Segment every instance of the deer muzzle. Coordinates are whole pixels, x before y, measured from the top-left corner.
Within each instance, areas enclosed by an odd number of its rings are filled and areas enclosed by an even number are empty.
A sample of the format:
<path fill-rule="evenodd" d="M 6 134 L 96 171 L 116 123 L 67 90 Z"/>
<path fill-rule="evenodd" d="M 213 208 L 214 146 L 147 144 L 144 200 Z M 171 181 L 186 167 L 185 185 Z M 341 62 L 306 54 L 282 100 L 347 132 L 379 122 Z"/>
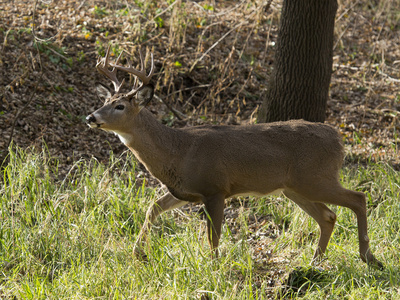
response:
<path fill-rule="evenodd" d="M 101 127 L 101 123 L 97 123 L 99 122 L 97 121 L 95 116 L 92 114 L 91 114 L 86 117 L 86 122 L 89 127 L 93 128 L 97 128 Z"/>

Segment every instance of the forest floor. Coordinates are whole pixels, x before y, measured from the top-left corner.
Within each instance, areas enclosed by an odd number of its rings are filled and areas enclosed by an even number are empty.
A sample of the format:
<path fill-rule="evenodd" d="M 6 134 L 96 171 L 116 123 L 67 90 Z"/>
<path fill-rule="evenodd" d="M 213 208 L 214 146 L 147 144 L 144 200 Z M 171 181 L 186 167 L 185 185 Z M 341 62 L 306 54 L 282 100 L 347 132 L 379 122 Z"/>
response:
<path fill-rule="evenodd" d="M 46 146 L 50 154 L 59 157 L 62 169 L 67 170 L 76 160 L 93 156 L 102 161 L 107 161 L 111 150 L 118 155 L 126 149 L 113 135 L 89 129 L 84 122 L 85 116 L 102 105 L 95 92 L 96 82 L 110 83 L 94 69 L 98 54 L 104 55 L 105 48 L 111 43 L 113 57 L 123 50 L 137 58 L 138 48 L 154 51 L 156 71 L 156 93 L 165 103 L 153 101 L 150 108 L 159 119 L 170 126 L 180 127 L 208 123 L 239 124 L 253 122 L 264 93 L 273 64 L 281 2 L 220 1 L 213 5 L 206 2 L 160 2 L 142 1 L 127 5 L 125 1 L 39 1 L 35 10 L 34 1 L 17 0 L 0 2 L 0 157 L 4 157 L 12 134 L 13 144 L 21 147 L 34 146 Z M 374 1 L 345 1 L 340 5 L 337 13 L 334 48 L 333 72 L 326 121 L 342 131 L 350 161 L 387 161 L 399 168 L 398 139 L 400 100 L 400 12 L 397 0 L 378 3 Z M 32 31 L 33 23 L 38 42 L 34 42 Z M 173 111 L 182 112 L 180 120 Z"/>

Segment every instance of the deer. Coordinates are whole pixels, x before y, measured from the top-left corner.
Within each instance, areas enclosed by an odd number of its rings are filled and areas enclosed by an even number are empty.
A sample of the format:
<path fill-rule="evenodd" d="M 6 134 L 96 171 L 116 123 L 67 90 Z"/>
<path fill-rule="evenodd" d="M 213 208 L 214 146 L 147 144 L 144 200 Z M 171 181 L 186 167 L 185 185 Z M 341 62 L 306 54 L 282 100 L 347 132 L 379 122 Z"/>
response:
<path fill-rule="evenodd" d="M 146 107 L 154 95 L 154 87 L 150 82 L 154 72 L 154 58 L 151 52 L 150 72 L 147 74 L 141 50 L 139 52 L 141 69 L 133 68 L 128 60 L 128 66 L 119 64 L 122 52 L 114 62 L 110 62 L 110 46 L 104 57 L 98 57 L 96 69 L 113 83 L 115 91 L 113 95 L 108 90 L 105 94 L 105 104 L 85 118 L 89 127 L 115 133 L 152 175 L 167 188 L 167 192 L 148 207 L 145 220 L 134 245 L 134 256 L 147 259 L 144 249 L 148 235 L 152 225 L 160 214 L 183 206 L 188 203 L 203 203 L 207 216 L 207 237 L 213 258 L 218 256 L 218 247 L 224 215 L 225 199 L 241 195 L 263 196 L 271 194 L 282 193 L 294 202 L 318 223 L 320 230 L 318 244 L 312 260 L 312 264 L 321 260 L 325 252 L 336 222 L 336 215 L 326 204 L 346 207 L 352 210 L 357 218 L 360 259 L 368 265 L 383 269 L 383 264 L 371 253 L 368 236 L 366 199 L 363 193 L 344 188 L 339 181 L 339 174 L 344 158 L 343 142 L 339 132 L 330 125 L 299 120 L 269 123 L 244 125 L 204 125 L 180 128 L 174 128 L 161 124 Z M 134 75 L 135 82 L 131 91 L 127 93 L 119 92 L 122 85 L 116 76 L 118 70 Z"/>

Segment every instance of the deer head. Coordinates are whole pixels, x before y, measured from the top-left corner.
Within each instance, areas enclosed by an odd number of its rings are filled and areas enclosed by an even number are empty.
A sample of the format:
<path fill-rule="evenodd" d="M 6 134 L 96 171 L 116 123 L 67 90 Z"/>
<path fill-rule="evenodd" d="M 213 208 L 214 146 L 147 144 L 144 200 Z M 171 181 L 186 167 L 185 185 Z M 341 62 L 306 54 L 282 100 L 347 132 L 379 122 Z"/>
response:
<path fill-rule="evenodd" d="M 121 66 L 119 63 L 123 52 L 122 51 L 115 63 L 110 62 L 110 45 L 104 58 L 99 58 L 96 65 L 98 71 L 112 81 L 115 91 L 114 95 L 106 88 L 101 85 L 97 86 L 97 90 L 100 97 L 106 99 L 103 107 L 90 114 L 86 119 L 88 125 L 93 128 L 99 128 L 107 131 L 111 131 L 118 134 L 126 132 L 125 126 L 131 122 L 128 121 L 138 115 L 142 108 L 146 106 L 153 98 L 154 88 L 150 81 L 154 71 L 154 64 L 153 55 L 151 52 L 151 69 L 148 75 L 146 75 L 145 64 L 141 52 L 139 52 L 140 56 L 141 66 L 140 70 L 133 68 L 128 60 L 128 67 Z M 116 75 L 119 70 L 135 75 L 135 84 L 131 91 L 127 93 L 121 93 L 120 89 L 125 81 L 119 82 Z M 139 86 L 137 83 L 137 78 L 142 82 Z"/>

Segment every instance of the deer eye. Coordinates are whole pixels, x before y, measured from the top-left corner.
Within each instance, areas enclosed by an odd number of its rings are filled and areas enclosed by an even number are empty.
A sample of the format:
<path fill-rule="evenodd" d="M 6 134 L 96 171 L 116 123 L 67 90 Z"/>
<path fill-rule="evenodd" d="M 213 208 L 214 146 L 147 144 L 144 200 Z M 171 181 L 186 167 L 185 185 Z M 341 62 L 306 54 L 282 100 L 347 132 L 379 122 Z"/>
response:
<path fill-rule="evenodd" d="M 118 105 L 114 108 L 117 110 L 124 110 L 125 106 L 124 108 L 124 105 Z"/>

